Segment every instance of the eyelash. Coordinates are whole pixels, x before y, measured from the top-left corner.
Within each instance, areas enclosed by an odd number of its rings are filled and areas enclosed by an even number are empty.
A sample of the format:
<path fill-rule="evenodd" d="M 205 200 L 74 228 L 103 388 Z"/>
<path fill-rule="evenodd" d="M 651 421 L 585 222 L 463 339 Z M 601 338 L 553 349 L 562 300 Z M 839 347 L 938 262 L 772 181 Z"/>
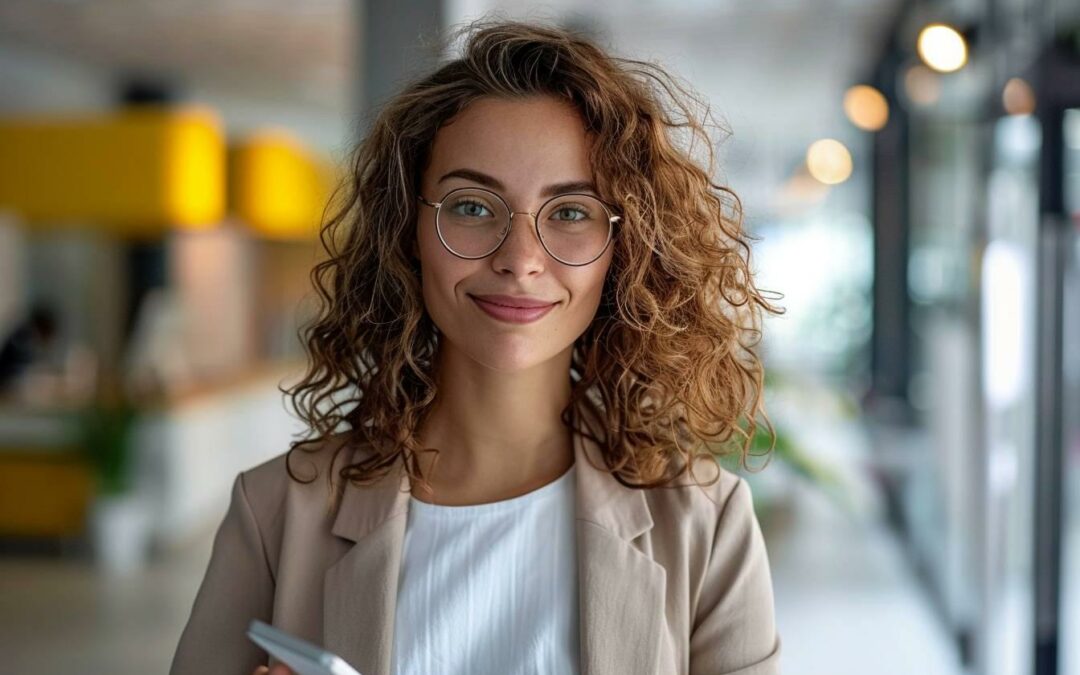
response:
<path fill-rule="evenodd" d="M 456 208 L 462 206 L 477 206 L 481 207 L 485 209 L 491 214 L 491 210 L 488 206 L 481 202 L 472 200 L 463 200 L 454 204 L 452 208 Z"/>
<path fill-rule="evenodd" d="M 564 210 L 572 210 L 583 215 L 583 217 L 587 218 L 589 214 L 586 210 L 579 205 L 569 204 L 564 204 L 554 211 L 554 213 L 558 213 Z M 481 202 L 472 200 L 463 200 L 456 203 L 452 208 L 455 208 L 463 206 L 478 206 L 485 209 L 490 213 L 491 209 L 486 205 Z"/>

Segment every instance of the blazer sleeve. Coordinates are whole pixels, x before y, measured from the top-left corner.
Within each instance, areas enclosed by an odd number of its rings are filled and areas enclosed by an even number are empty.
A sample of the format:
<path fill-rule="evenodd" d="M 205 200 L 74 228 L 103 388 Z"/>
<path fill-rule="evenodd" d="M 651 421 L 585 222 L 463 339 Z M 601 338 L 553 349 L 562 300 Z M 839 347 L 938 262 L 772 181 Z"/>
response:
<path fill-rule="evenodd" d="M 743 477 L 737 476 L 737 481 L 721 510 L 693 621 L 689 647 L 691 675 L 778 675 L 781 643 L 775 623 L 772 581 L 764 540 L 754 511 L 750 487 Z"/>
<path fill-rule="evenodd" d="M 251 675 L 257 666 L 268 664 L 268 655 L 247 637 L 246 630 L 254 617 L 270 623 L 274 593 L 274 581 L 256 518 L 248 500 L 242 471 L 233 482 L 230 505 L 216 533 L 208 566 L 194 601 L 190 616 L 180 638 L 170 670 L 170 675 Z"/>

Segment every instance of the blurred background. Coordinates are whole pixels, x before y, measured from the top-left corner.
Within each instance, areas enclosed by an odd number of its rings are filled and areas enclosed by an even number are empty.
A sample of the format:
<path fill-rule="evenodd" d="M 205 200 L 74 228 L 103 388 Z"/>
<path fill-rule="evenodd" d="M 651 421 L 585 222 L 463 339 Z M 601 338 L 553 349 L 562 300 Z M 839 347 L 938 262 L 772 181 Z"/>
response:
<path fill-rule="evenodd" d="M 448 28 L 485 14 L 549 21 L 586 31 L 620 55 L 658 61 L 702 93 L 731 133 L 718 147 L 724 179 L 743 199 L 759 287 L 779 293 L 787 314 L 767 320 L 762 351 L 768 372 L 766 405 L 778 439 L 767 470 L 747 473 L 770 553 L 785 674 L 1080 675 L 1080 0 L 640 0 L 602 3 L 457 0 L 260 0 L 5 0 L 0 6 L 0 652 L 5 673 L 166 673 L 197 588 L 236 473 L 283 452 L 302 428 L 277 390 L 303 371 L 297 328 L 312 309 L 308 272 L 318 257 L 317 228 L 347 152 L 379 106 L 403 81 L 449 55 L 436 38 Z"/>

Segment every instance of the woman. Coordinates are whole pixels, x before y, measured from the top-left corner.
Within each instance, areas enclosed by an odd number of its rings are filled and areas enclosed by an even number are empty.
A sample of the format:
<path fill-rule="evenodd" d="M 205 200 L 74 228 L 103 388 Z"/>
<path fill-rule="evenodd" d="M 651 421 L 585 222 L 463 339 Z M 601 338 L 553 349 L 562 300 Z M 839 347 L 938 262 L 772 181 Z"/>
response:
<path fill-rule="evenodd" d="M 778 673 L 780 650 L 767 557 L 746 481 L 716 463 L 718 449 L 747 455 L 762 405 L 762 368 L 752 349 L 761 310 L 775 311 L 753 286 L 737 197 L 709 180 L 713 158 L 703 124 L 691 117 L 684 91 L 654 65 L 612 57 L 581 36 L 559 29 L 515 21 L 471 24 L 462 56 L 412 84 L 384 107 L 355 156 L 348 196 L 322 233 L 329 256 L 313 273 L 324 306 L 305 334 L 311 369 L 289 393 L 314 434 L 285 453 L 238 476 L 171 673 L 265 673 L 267 656 L 243 635 L 254 617 L 326 647 L 367 675 L 430 673 Z M 706 142 L 709 166 L 703 168 L 677 140 L 679 128 Z"/>

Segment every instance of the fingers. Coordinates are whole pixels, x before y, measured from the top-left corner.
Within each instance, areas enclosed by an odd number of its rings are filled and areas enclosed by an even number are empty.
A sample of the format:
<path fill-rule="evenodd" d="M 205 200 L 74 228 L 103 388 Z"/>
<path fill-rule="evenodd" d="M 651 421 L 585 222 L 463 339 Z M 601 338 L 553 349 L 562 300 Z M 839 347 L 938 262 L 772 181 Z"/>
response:
<path fill-rule="evenodd" d="M 268 666 L 258 666 L 253 673 L 253 675 L 268 675 Z"/>
<path fill-rule="evenodd" d="M 271 668 L 268 675 L 295 675 L 294 671 L 293 671 L 284 664 L 277 664 L 272 668 Z"/>

